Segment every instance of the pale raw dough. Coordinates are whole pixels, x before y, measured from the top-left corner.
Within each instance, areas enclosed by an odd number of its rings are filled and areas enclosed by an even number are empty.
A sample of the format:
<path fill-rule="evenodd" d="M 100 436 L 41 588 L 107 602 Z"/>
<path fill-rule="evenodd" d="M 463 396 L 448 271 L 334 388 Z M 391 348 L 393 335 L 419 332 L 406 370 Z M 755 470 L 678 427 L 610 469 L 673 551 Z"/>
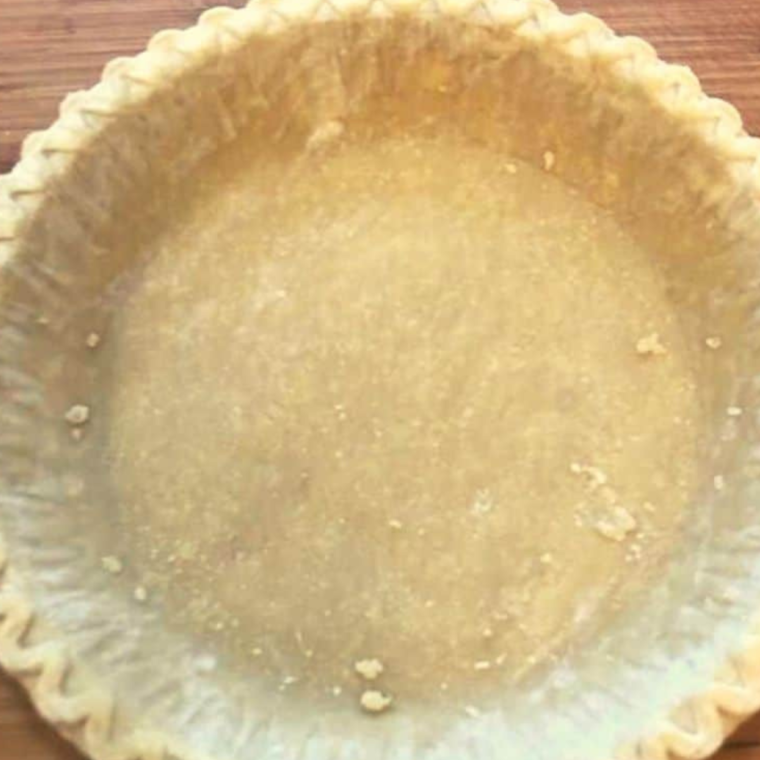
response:
<path fill-rule="evenodd" d="M 189 194 L 192 211 L 167 210 L 172 222 L 113 325 L 116 365 L 110 424 L 113 477 L 122 498 L 123 529 L 150 602 L 163 598 L 177 624 L 208 634 L 251 661 L 262 675 L 294 689 L 362 693 L 353 664 L 371 652 L 385 664 L 381 682 L 400 711 L 404 699 L 516 678 L 626 601 L 624 595 L 665 563 L 693 486 L 701 421 L 689 353 L 656 265 L 606 213 L 582 199 L 551 173 L 554 157 L 540 168 L 450 139 L 397 139 L 367 146 L 338 136 L 337 143 L 287 162 L 274 157 L 248 166 L 233 152 L 218 159 Z M 667 350 L 648 361 L 636 349 L 638 340 L 653 333 Z"/>

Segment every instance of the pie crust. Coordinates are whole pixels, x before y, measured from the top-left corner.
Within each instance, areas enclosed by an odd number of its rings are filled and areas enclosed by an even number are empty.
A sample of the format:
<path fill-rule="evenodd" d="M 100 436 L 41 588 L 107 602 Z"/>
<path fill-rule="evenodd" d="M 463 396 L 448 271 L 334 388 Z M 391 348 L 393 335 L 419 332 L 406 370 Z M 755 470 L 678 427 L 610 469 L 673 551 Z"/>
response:
<path fill-rule="evenodd" d="M 760 238 L 758 141 L 747 136 L 733 107 L 706 96 L 689 70 L 664 64 L 642 40 L 618 37 L 590 15 L 566 16 L 545 0 L 497 0 L 481 2 L 337 2 L 286 0 L 269 5 L 256 2 L 241 10 L 212 8 L 193 29 L 158 33 L 141 56 L 110 62 L 96 88 L 67 97 L 55 125 L 26 139 L 21 162 L 0 181 L 0 254 L 4 307 L 0 345 L 5 464 L 0 472 L 0 663 L 26 686 L 42 716 L 96 760 L 241 760 L 290 754 L 308 757 L 486 757 L 507 747 L 514 758 L 650 760 L 708 755 L 738 721 L 760 707 L 760 640 L 754 609 L 760 536 L 755 528 L 757 330 L 754 326 L 759 269 L 754 260 Z M 360 703 L 371 716 L 327 709 L 295 732 L 275 714 L 261 718 L 246 702 L 245 683 L 214 681 L 215 664 L 190 645 L 171 646 L 175 632 L 148 642 L 160 622 L 145 605 L 151 591 L 138 584 L 129 602 L 115 597 L 109 577 L 126 574 L 122 558 L 106 552 L 108 526 L 92 530 L 93 545 L 75 536 L 88 513 L 65 514 L 82 485 L 67 475 L 70 456 L 59 443 L 100 445 L 96 413 L 85 391 L 94 383 L 83 356 L 109 349 L 98 321 L 98 301 L 161 222 L 163 193 L 245 132 L 255 140 L 293 141 L 320 160 L 348 128 L 370 135 L 374 124 L 425 130 L 453 108 L 470 117 L 457 122 L 468 138 L 578 187 L 599 207 L 636 224 L 644 247 L 662 252 L 671 287 L 666 295 L 702 348 L 692 360 L 707 426 L 703 457 L 710 464 L 678 546 L 659 588 L 629 610 L 586 651 L 560 663 L 528 697 L 453 717 L 444 705 L 423 730 L 374 683 L 385 667 L 371 652 L 356 662 L 356 673 L 368 682 Z M 669 334 L 652 329 L 630 341 L 631 361 L 671 362 Z M 612 542 L 625 541 L 637 522 L 615 502 L 597 530 Z M 572 462 L 570 473 L 595 487 L 606 486 L 606 474 L 589 462 Z M 145 388 L 121 368 L 128 408 Z M 136 455 L 129 441 L 138 415 L 123 429 L 127 465 Z M 89 561 L 105 571 L 93 580 L 80 575 Z M 479 491 L 472 509 L 487 512 L 490 495 Z M 282 704 L 277 694 L 261 693 L 253 704 Z M 82 313 L 68 321 L 67 303 L 76 298 Z M 672 453 L 671 481 L 679 481 L 678 455 Z M 404 159 L 403 148 L 389 150 L 388 164 Z M 124 662 L 151 652 L 130 672 Z M 35 520 L 48 532 L 41 538 L 29 529 Z M 391 517 L 388 527 L 397 531 L 403 522 Z M 125 482 L 142 476 L 126 469 Z M 156 688 L 144 685 L 157 673 Z"/>

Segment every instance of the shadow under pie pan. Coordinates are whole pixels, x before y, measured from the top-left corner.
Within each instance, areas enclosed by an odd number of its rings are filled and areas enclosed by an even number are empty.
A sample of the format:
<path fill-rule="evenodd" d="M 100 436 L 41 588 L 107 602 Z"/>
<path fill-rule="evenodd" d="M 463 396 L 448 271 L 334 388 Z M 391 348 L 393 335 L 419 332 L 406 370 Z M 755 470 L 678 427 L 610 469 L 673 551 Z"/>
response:
<path fill-rule="evenodd" d="M 27 139 L 19 165 L 0 181 L 0 664 L 28 688 L 40 713 L 96 760 L 451 759 L 650 760 L 706 756 L 739 720 L 760 706 L 758 417 L 759 149 L 730 105 L 706 97 L 690 71 L 661 63 L 646 42 L 616 36 L 591 15 L 566 16 L 543 0 L 427 3 L 298 2 L 210 10 L 188 32 L 161 32 L 137 58 L 113 60 L 95 89 L 68 97 L 54 126 Z"/>

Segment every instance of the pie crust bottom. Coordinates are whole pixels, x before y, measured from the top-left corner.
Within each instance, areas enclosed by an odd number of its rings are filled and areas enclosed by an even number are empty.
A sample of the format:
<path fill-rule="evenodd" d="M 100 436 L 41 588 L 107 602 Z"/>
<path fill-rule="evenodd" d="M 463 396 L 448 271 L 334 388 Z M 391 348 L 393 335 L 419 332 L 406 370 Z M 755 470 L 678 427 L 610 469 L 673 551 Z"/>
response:
<path fill-rule="evenodd" d="M 350 694 L 361 688 L 353 663 L 372 656 L 385 667 L 384 685 L 398 699 L 429 699 L 458 689 L 469 696 L 524 675 L 603 623 L 662 566 L 679 534 L 683 508 L 694 489 L 700 414 L 690 355 L 705 348 L 686 343 L 657 264 L 614 219 L 553 176 L 550 155 L 539 168 L 454 136 L 389 138 L 370 143 L 336 137 L 298 157 L 246 157 L 239 144 L 206 163 L 193 186 L 167 210 L 168 224 L 146 250 L 146 265 L 130 281 L 111 333 L 115 363 L 108 450 L 121 509 L 122 532 L 141 587 L 182 627 L 220 640 L 260 678 L 299 693 Z"/>

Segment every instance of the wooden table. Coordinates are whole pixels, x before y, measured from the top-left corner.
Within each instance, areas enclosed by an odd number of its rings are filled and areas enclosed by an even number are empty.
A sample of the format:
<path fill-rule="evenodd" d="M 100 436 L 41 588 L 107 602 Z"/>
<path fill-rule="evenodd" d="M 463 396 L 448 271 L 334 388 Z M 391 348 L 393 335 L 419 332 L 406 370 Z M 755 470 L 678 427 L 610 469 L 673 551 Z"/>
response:
<path fill-rule="evenodd" d="M 47 126 L 55 116 L 58 103 L 67 92 L 92 85 L 105 62 L 114 56 L 132 54 L 140 50 L 151 33 L 162 28 L 188 26 L 204 8 L 220 3 L 203 0 L 0 0 L 0 172 L 8 171 L 18 157 L 20 141 L 27 132 Z M 692 65 L 710 93 L 731 100 L 743 111 L 749 130 L 760 135 L 760 0 L 560 0 L 566 10 L 588 10 L 604 17 L 617 31 L 641 35 L 655 44 L 665 59 Z M 0 760 L 74 760 L 79 756 L 36 717 L 18 688 L 0 674 Z M 760 715 L 739 730 L 718 757 L 722 760 L 760 760 Z"/>

